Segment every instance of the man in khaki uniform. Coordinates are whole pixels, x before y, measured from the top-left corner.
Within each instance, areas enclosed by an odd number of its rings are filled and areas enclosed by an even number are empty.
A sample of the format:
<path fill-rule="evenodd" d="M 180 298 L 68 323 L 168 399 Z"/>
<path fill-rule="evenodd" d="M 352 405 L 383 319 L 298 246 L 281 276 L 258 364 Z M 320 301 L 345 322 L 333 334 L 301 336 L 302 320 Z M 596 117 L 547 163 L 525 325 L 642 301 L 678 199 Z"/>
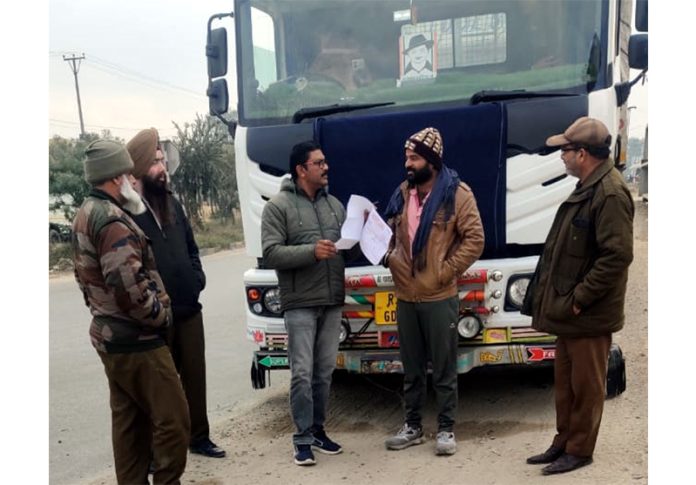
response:
<path fill-rule="evenodd" d="M 611 137 L 605 125 L 596 119 L 581 116 L 564 133 L 547 138 L 546 145 L 559 148 L 567 173 L 579 179 L 575 189 L 559 208 L 549 233 L 532 282 L 528 288 L 522 312 L 532 316 L 532 326 L 537 330 L 557 335 L 555 359 L 555 392 L 557 433 L 549 450 L 526 459 L 528 464 L 549 464 L 541 470 L 544 475 L 568 472 L 591 463 L 603 411 L 609 352 L 613 334 L 624 326 L 624 304 L 629 266 L 633 258 L 633 227 L 634 205 L 629 189 L 609 158 Z"/>

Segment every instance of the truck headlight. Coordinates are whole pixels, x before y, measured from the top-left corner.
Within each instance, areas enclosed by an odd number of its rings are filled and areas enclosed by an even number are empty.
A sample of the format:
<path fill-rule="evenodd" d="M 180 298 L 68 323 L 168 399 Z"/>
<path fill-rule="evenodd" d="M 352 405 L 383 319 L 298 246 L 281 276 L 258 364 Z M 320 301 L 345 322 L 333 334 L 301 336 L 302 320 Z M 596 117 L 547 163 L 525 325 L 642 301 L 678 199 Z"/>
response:
<path fill-rule="evenodd" d="M 350 334 L 350 327 L 347 321 L 346 320 L 342 320 L 340 327 L 339 336 L 339 343 L 341 343 L 345 342 Z"/>
<path fill-rule="evenodd" d="M 469 339 L 474 338 L 480 331 L 482 327 L 481 321 L 478 316 L 469 314 L 471 315 L 465 315 L 460 318 L 457 325 L 457 329 L 459 334 L 462 338 Z"/>
<path fill-rule="evenodd" d="M 264 305 L 268 311 L 274 314 L 280 314 L 281 312 L 280 292 L 278 288 L 272 288 L 264 291 L 263 301 Z"/>
<path fill-rule="evenodd" d="M 507 294 L 507 306 L 512 310 L 519 310 L 522 306 L 526 293 L 532 275 L 527 274 L 511 277 L 508 283 Z"/>

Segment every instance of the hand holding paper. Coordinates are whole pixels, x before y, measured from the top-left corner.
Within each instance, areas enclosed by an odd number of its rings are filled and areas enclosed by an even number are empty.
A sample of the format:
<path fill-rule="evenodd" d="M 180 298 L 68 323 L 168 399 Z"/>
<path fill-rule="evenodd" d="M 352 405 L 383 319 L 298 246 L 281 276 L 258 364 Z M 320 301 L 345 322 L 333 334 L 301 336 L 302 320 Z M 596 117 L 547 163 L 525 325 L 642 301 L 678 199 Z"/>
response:
<path fill-rule="evenodd" d="M 341 229 L 341 239 L 336 242 L 336 249 L 350 249 L 358 242 L 363 253 L 372 264 L 377 264 L 385 254 L 392 236 L 392 232 L 388 225 L 384 222 L 377 212 L 374 204 L 364 197 L 353 194 L 348 201 L 347 210 L 347 217 Z M 365 213 L 369 214 L 365 220 Z"/>

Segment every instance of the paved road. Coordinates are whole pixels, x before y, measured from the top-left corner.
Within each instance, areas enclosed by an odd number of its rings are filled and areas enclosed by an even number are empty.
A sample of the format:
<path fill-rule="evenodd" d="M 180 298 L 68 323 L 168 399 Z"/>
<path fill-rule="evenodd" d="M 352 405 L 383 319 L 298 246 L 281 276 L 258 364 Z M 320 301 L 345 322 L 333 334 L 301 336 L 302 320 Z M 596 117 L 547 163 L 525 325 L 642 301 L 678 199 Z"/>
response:
<path fill-rule="evenodd" d="M 73 277 L 69 275 L 50 279 L 49 310 L 50 339 L 49 412 L 49 468 L 50 482 L 55 485 L 71 484 L 105 470 L 113 465 L 110 431 L 110 414 L 108 398 L 108 386 L 102 365 L 89 341 L 88 330 L 90 316 Z M 208 282 L 201 298 L 204 309 L 208 387 L 208 403 L 212 437 L 215 438 L 216 429 L 212 424 L 237 407 L 248 405 L 255 399 L 249 380 L 249 367 L 254 344 L 245 339 L 242 273 L 255 262 L 241 250 L 218 252 L 202 259 Z"/>

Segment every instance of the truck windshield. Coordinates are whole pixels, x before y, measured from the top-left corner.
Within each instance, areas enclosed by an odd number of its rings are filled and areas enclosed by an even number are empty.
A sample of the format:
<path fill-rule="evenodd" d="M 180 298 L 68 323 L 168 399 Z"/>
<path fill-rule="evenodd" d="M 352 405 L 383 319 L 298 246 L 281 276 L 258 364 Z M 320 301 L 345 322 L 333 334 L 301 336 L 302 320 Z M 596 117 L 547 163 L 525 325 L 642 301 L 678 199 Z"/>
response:
<path fill-rule="evenodd" d="M 380 103 L 394 103 L 381 109 L 395 111 L 442 103 L 468 102 L 474 93 L 490 90 L 516 90 L 584 93 L 605 86 L 608 3 L 600 0 L 507 0 L 466 1 L 458 0 L 236 0 L 239 103 L 240 122 L 253 126 L 290 122 L 298 110 L 333 105 L 354 105 Z"/>

